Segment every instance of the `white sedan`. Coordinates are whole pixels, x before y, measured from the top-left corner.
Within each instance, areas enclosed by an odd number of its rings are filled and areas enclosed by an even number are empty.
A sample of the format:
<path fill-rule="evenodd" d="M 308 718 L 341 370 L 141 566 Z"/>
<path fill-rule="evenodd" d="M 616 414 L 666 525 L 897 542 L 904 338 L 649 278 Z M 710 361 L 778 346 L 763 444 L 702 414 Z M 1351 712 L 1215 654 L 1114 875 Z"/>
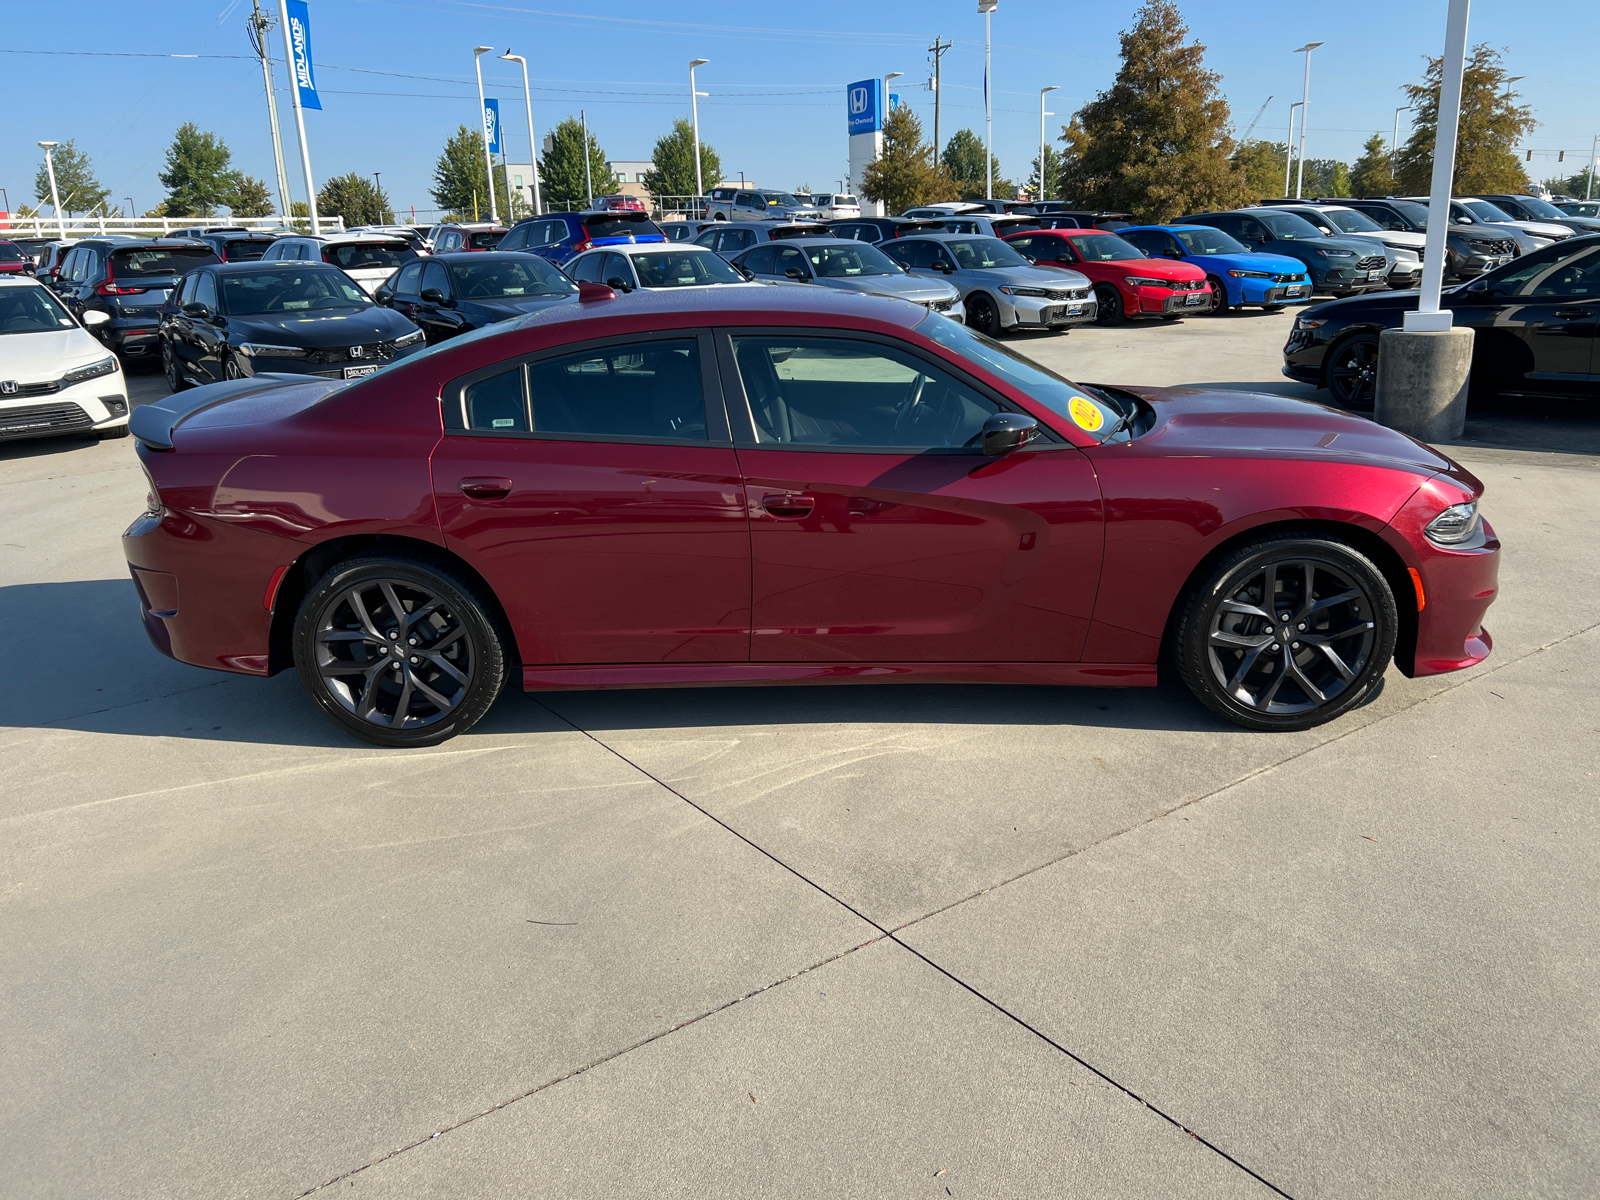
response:
<path fill-rule="evenodd" d="M 129 395 L 119 361 L 71 315 L 53 293 L 31 278 L 0 279 L 0 440 L 93 432 L 103 439 L 128 435 Z M 110 320 L 105 313 L 90 310 L 83 318 L 90 325 Z"/>

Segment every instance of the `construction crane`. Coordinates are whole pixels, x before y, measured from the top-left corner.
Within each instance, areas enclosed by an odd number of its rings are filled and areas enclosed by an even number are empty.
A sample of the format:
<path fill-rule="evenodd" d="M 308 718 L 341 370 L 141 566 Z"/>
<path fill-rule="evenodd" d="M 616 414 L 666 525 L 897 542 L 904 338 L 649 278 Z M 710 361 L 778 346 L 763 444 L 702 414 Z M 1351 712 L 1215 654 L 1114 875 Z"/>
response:
<path fill-rule="evenodd" d="M 1251 134 L 1270 104 L 1274 96 L 1270 95 L 1258 111 L 1248 127 L 1240 141 L 1244 142 L 1249 140 Z"/>

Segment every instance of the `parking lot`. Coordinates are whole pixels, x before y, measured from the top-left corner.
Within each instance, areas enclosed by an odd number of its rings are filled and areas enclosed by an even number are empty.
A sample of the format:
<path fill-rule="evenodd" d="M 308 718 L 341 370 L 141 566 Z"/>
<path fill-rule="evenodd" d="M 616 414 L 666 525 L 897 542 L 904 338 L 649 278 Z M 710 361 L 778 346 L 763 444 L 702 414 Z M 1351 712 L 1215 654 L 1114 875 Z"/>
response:
<path fill-rule="evenodd" d="M 1380 694 L 1348 717 L 1303 734 L 1251 734 L 1213 717 L 1184 691 L 900 686 L 505 695 L 473 732 L 429 751 L 382 751 L 346 740 L 314 710 L 291 671 L 269 680 L 215 674 L 163 658 L 145 639 L 117 536 L 145 502 L 131 441 L 42 440 L 0 446 L 6 529 L 0 616 L 9 685 L 0 696 L 0 927 L 7 1067 L 0 1075 L 0 1191 L 37 1196 L 294 1197 L 335 1187 L 377 1196 L 1582 1197 L 1600 1189 L 1600 1148 L 1590 1120 L 1600 1079 L 1596 800 L 1600 799 L 1600 420 L 1574 406 L 1501 402 L 1474 413 L 1452 454 L 1488 484 L 1485 511 L 1505 545 L 1489 661 L 1462 673 L 1411 681 L 1392 669 Z M 1278 372 L 1290 313 L 1088 328 L 1013 344 L 1083 381 L 1233 387 L 1318 398 Z M 130 375 L 135 404 L 166 393 L 160 374 Z"/>

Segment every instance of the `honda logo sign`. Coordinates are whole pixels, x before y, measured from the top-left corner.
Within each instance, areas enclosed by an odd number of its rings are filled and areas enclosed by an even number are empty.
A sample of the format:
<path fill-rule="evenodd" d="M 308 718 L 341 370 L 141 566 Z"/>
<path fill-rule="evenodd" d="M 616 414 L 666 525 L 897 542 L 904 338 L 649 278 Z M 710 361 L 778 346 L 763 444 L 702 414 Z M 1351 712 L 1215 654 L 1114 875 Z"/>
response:
<path fill-rule="evenodd" d="M 850 135 L 875 132 L 881 129 L 882 103 L 882 81 L 875 78 L 853 83 L 847 86 L 847 108 L 848 130 Z"/>

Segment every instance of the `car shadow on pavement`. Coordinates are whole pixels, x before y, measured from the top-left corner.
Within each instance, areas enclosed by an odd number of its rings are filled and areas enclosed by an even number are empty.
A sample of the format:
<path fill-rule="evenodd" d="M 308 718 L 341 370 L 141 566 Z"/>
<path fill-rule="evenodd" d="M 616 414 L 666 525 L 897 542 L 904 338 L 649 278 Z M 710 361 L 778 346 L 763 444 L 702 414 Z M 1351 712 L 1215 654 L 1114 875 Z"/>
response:
<path fill-rule="evenodd" d="M 91 434 L 28 439 L 0 443 L 0 462 L 15 461 L 52 456 L 96 448 L 99 444 L 98 438 Z"/>

